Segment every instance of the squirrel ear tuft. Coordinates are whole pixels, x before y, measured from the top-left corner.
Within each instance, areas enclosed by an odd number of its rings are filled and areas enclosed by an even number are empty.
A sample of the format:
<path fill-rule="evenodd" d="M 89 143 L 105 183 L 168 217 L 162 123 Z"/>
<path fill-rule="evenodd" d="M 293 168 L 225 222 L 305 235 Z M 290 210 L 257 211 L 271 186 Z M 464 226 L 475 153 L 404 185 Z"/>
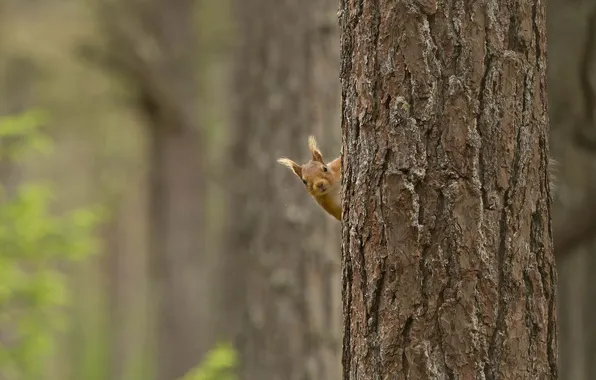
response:
<path fill-rule="evenodd" d="M 289 159 L 284 157 L 277 160 L 279 163 L 291 169 L 298 177 L 302 178 L 302 167 L 293 161 Z"/>
<path fill-rule="evenodd" d="M 311 135 L 310 137 L 309 135 L 308 142 L 309 148 L 312 154 L 312 160 L 315 161 L 325 164 L 321 153 L 318 148 L 315 137 Z"/>

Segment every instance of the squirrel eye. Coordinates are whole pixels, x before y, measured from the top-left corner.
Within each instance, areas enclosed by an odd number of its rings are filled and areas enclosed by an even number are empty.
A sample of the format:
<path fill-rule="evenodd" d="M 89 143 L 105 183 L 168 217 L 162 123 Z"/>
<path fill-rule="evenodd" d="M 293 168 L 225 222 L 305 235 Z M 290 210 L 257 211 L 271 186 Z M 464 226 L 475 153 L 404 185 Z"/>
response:
<path fill-rule="evenodd" d="M 325 166 L 323 166 L 323 171 L 326 172 L 328 171 L 328 168 Z"/>
<path fill-rule="evenodd" d="M 304 178 L 302 181 L 306 186 L 307 182 Z"/>

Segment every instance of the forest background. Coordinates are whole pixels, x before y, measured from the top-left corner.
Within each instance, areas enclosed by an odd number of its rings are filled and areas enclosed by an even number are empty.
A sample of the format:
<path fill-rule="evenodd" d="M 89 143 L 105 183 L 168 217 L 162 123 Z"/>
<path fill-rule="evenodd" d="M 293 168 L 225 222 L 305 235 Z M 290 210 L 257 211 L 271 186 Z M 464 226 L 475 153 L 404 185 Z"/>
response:
<path fill-rule="evenodd" d="M 238 353 L 250 363 L 267 363 L 260 368 L 242 368 L 251 375 L 303 370 L 313 378 L 339 378 L 341 337 L 339 225 L 320 211 L 299 183 L 274 160 L 283 155 L 307 159 L 306 136 L 315 133 L 328 156 L 340 154 L 339 34 L 336 1 L 308 0 L 297 6 L 290 1 L 92 0 L 69 1 L 1 0 L 0 5 L 0 180 L 3 188 L 0 223 L 0 373 L 7 379 L 137 380 L 190 377 L 224 379 L 222 372 L 209 366 L 236 367 Z M 558 162 L 553 226 L 559 278 L 559 311 L 561 380 L 596 379 L 596 279 L 596 197 L 596 127 L 594 118 L 596 75 L 596 5 L 590 0 L 549 0 L 547 6 L 551 153 Z"/>

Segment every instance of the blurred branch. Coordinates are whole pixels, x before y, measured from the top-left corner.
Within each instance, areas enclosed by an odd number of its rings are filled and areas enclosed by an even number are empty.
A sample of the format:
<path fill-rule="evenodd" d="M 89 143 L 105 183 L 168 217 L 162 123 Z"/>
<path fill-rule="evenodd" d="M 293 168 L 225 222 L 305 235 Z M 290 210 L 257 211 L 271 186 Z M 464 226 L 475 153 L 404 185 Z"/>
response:
<path fill-rule="evenodd" d="M 155 22 L 151 16 L 156 10 L 150 8 L 151 2 L 135 0 L 124 1 L 100 0 L 98 8 L 100 27 L 105 31 L 108 38 L 108 46 L 101 47 L 97 44 L 85 43 L 80 44 L 77 51 L 80 57 L 109 71 L 131 80 L 138 89 L 139 99 L 144 108 L 155 109 L 159 108 L 160 117 L 166 117 L 171 118 L 167 124 L 184 128 L 193 128 L 194 124 L 178 94 L 174 91 L 171 78 L 168 78 L 165 62 L 171 58 L 163 50 L 165 46 L 150 32 L 152 23 L 155 30 Z"/>

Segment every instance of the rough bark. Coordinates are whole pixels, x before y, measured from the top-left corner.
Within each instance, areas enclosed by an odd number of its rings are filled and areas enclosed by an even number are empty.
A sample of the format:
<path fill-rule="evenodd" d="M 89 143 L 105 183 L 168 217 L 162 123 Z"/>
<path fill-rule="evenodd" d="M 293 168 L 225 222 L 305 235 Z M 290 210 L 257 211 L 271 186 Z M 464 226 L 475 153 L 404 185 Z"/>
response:
<path fill-rule="evenodd" d="M 545 4 L 539 0 L 464 2 L 458 1 L 342 2 L 340 6 L 342 54 L 343 206 L 342 251 L 344 318 L 343 379 L 557 379 L 556 279 L 550 217 L 551 204 L 548 168 L 548 123 L 546 89 L 546 45 Z"/>
<path fill-rule="evenodd" d="M 109 37 L 109 54 L 101 60 L 130 82 L 138 95 L 138 109 L 146 122 L 149 145 L 148 155 L 149 223 L 150 246 L 149 259 L 149 276 L 152 307 L 149 313 L 155 319 L 155 352 L 156 378 L 165 380 L 178 379 L 200 362 L 202 355 L 213 345 L 213 330 L 207 325 L 209 308 L 204 306 L 209 304 L 205 281 L 207 268 L 203 266 L 204 215 L 203 198 L 205 194 L 202 136 L 196 109 L 199 102 L 197 75 L 197 33 L 195 29 L 195 2 L 191 0 L 164 0 L 115 2 L 110 0 L 102 0 L 102 23 Z"/>
<path fill-rule="evenodd" d="M 251 0 L 235 2 L 239 38 L 233 87 L 235 95 L 234 125 L 230 150 L 230 213 L 226 258 L 230 274 L 220 288 L 227 297 L 224 302 L 229 314 L 245 308 L 236 322 L 237 344 L 241 358 L 240 378 L 244 380 L 275 380 L 338 379 L 340 371 L 339 349 L 341 328 L 339 288 L 339 224 L 323 211 L 306 192 L 301 182 L 288 170 L 277 163 L 277 158 L 284 156 L 292 157 L 301 162 L 310 158 L 306 139 L 311 133 L 316 135 L 326 158 L 331 159 L 339 155 L 339 81 L 336 74 L 339 66 L 338 32 L 335 1 L 329 0 L 290 1 Z M 335 134 L 334 139 L 326 139 L 329 134 Z"/>

